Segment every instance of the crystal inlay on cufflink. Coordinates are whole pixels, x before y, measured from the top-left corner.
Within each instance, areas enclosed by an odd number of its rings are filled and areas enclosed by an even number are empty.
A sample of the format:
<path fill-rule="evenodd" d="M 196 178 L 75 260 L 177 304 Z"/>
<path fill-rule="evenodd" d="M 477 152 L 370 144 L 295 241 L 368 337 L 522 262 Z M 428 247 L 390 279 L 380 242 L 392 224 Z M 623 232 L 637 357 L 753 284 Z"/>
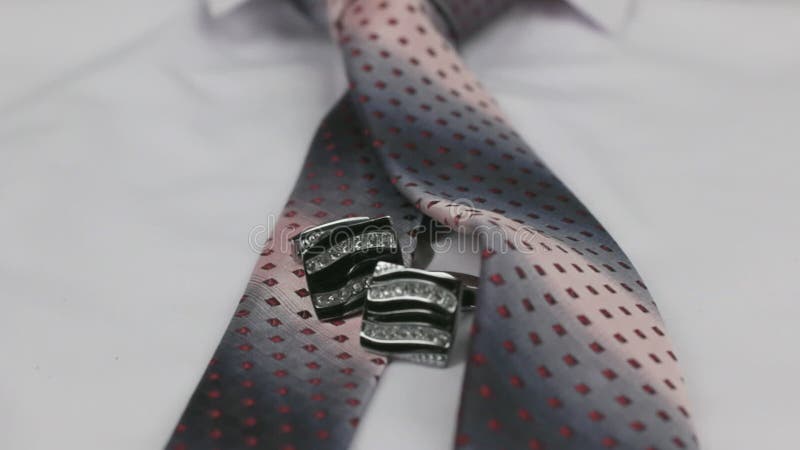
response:
<path fill-rule="evenodd" d="M 355 296 L 362 295 L 371 277 L 368 275 L 364 275 L 350 280 L 342 287 L 334 291 L 312 294 L 312 301 L 315 308 L 320 309 L 328 308 L 345 303 Z"/>
<path fill-rule="evenodd" d="M 340 226 L 354 225 L 368 221 L 369 217 L 352 217 L 333 221 L 313 227 L 307 229 L 303 231 L 290 240 L 294 248 L 294 255 L 298 260 L 302 261 L 302 256 L 305 251 L 316 243 L 323 234 Z"/>
<path fill-rule="evenodd" d="M 391 249 L 397 246 L 397 239 L 393 231 L 377 231 L 367 232 L 361 235 L 353 236 L 343 241 L 333 245 L 323 252 L 305 259 L 306 273 L 314 273 L 320 271 L 330 266 L 345 257 L 357 252 L 373 250 L 386 250 Z"/>
<path fill-rule="evenodd" d="M 293 239 L 293 243 L 303 263 L 308 287 L 314 308 L 319 320 L 331 320 L 340 319 L 361 311 L 367 291 L 367 287 L 377 261 L 389 261 L 402 264 L 402 257 L 398 240 L 389 217 L 373 219 L 359 217 L 351 219 L 344 219 L 314 227 L 304 231 Z"/>
<path fill-rule="evenodd" d="M 463 289 L 462 281 L 447 273 L 408 268 L 388 262 L 378 262 L 368 289 L 360 340 L 363 347 L 372 352 L 420 363 L 442 367 L 446 366 L 454 338 Z"/>

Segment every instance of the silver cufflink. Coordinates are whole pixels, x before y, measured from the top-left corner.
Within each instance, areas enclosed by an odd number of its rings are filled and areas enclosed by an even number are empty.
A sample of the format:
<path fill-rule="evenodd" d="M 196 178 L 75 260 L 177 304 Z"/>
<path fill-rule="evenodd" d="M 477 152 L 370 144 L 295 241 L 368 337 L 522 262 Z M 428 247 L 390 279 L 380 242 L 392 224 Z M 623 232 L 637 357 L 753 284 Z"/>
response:
<path fill-rule="evenodd" d="M 377 262 L 368 288 L 360 337 L 361 346 L 372 352 L 418 363 L 440 367 L 446 367 L 454 341 L 459 312 L 467 290 L 461 280 L 450 273 L 421 270 L 387 262 Z M 474 305 L 474 295 L 468 295 L 471 299 Z"/>
<path fill-rule="evenodd" d="M 403 261 L 398 239 L 389 217 L 371 219 L 366 217 L 357 217 L 334 221 L 305 230 L 292 239 L 296 256 L 302 261 L 313 306 L 320 321 L 340 319 L 361 311 L 366 297 L 367 285 L 376 265 L 380 260 L 401 264 Z"/>
<path fill-rule="evenodd" d="M 318 319 L 324 321 L 340 319 L 364 311 L 359 343 L 368 351 L 418 363 L 440 367 L 446 367 L 453 344 L 460 311 L 474 308 L 477 279 L 473 276 L 458 273 L 429 271 L 418 268 L 405 268 L 398 239 L 389 217 L 374 218 L 355 217 L 330 222 L 304 230 L 292 239 L 295 255 L 303 263 L 309 292 Z M 430 241 L 418 238 L 418 253 L 423 256 L 430 253 Z M 431 253 L 428 258 L 416 258 L 422 261 L 430 261 Z"/>

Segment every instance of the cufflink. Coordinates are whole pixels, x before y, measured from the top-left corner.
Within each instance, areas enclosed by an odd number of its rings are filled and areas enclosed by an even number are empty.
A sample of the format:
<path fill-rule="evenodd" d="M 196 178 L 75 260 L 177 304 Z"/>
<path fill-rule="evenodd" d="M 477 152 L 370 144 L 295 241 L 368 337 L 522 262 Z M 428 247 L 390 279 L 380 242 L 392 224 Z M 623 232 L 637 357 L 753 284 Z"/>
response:
<path fill-rule="evenodd" d="M 376 264 L 367 292 L 360 338 L 361 345 L 370 352 L 438 367 L 446 367 L 454 340 L 458 316 L 465 290 L 464 283 L 457 277 L 445 272 L 433 272 L 405 267 L 399 264 L 382 261 Z"/>
<path fill-rule="evenodd" d="M 360 217 L 338 220 L 305 230 L 292 239 L 296 256 L 302 261 L 313 306 L 319 319 L 324 321 L 344 318 L 362 310 L 367 290 L 367 285 L 379 260 L 399 264 L 403 263 L 399 242 L 389 216 L 373 219 Z"/>

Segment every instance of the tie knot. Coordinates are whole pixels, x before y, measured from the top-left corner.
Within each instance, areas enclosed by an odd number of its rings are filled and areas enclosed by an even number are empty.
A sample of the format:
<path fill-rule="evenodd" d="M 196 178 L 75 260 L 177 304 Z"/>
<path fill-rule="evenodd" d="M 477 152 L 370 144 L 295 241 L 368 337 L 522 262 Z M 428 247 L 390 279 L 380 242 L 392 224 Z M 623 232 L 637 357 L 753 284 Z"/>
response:
<path fill-rule="evenodd" d="M 385 26 L 413 26 L 413 15 L 425 15 L 440 32 L 454 42 L 467 38 L 497 15 L 508 8 L 515 0 L 294 0 L 295 4 L 313 21 L 325 27 L 334 26 L 341 29 L 343 20 L 347 15 L 352 19 L 358 15 L 358 19 L 351 22 L 364 26 L 370 25 L 373 20 L 386 20 Z"/>

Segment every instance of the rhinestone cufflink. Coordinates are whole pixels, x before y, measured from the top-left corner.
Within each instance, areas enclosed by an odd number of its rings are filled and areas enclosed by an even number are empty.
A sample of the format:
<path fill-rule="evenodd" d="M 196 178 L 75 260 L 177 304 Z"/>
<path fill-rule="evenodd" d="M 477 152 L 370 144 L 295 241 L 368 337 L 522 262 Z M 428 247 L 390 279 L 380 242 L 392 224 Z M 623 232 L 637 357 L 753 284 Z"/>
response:
<path fill-rule="evenodd" d="M 335 221 L 307 229 L 292 239 L 296 255 L 302 260 L 313 305 L 319 320 L 331 320 L 343 318 L 362 310 L 367 290 L 367 284 L 377 263 L 382 260 L 399 264 L 403 262 L 398 239 L 389 217 L 375 218 L 358 217 Z"/>
<path fill-rule="evenodd" d="M 455 336 L 456 326 L 464 289 L 462 281 L 449 273 L 428 271 L 410 268 L 389 262 L 377 262 L 368 288 L 360 337 L 361 346 L 369 351 L 410 361 L 440 367 L 446 367 Z"/>

